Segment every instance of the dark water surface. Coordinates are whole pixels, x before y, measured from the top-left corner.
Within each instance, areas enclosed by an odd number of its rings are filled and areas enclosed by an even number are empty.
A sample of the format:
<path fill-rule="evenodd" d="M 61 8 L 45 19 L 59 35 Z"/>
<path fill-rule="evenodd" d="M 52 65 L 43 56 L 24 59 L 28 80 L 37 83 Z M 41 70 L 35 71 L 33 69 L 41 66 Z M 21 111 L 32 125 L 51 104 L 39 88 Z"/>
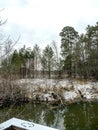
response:
<path fill-rule="evenodd" d="M 39 124 L 46 125 L 52 127 L 57 128 L 61 130 L 98 130 L 98 102 L 92 103 L 88 103 L 88 102 L 86 103 L 82 103 L 74 104 L 60 108 L 56 107 L 51 106 L 53 105 L 37 104 L 27 104 L 19 106 L 12 106 L 9 108 L 1 108 L 0 111 L 0 122 L 2 122 L 13 117 L 14 117 L 27 120 L 32 121 Z"/>

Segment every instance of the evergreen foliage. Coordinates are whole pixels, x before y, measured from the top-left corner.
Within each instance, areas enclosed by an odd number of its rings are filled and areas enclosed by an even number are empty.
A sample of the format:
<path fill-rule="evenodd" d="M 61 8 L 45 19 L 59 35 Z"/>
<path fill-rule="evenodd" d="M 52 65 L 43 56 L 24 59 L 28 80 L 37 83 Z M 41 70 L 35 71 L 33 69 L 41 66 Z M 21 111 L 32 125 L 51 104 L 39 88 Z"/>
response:
<path fill-rule="evenodd" d="M 97 22 L 95 26 L 92 26 L 88 25 L 86 29 L 86 33 L 85 34 L 81 34 L 79 35 L 78 33 L 73 27 L 67 26 L 62 29 L 59 35 L 60 35 L 61 39 L 61 46 L 60 55 L 58 52 L 56 43 L 53 40 L 52 44 L 48 45 L 43 49 L 42 54 L 38 45 L 36 44 L 32 49 L 30 48 L 26 48 L 26 46 L 24 46 L 18 50 L 14 50 L 14 51 L 3 58 L 1 65 L 2 70 L 6 70 L 6 71 L 9 69 L 12 74 L 18 74 L 18 75 L 22 73 L 23 76 L 21 77 L 30 77 L 37 78 L 38 76 L 38 71 L 42 72 L 43 76 L 43 78 L 46 71 L 48 74 L 48 78 L 51 78 L 51 75 L 56 72 L 60 73 L 60 75 L 66 75 L 70 77 L 88 78 L 90 79 L 91 78 L 98 79 L 98 24 Z M 9 46 L 5 48 L 6 50 L 6 52 L 10 50 L 10 43 L 12 42 L 9 42 Z"/>

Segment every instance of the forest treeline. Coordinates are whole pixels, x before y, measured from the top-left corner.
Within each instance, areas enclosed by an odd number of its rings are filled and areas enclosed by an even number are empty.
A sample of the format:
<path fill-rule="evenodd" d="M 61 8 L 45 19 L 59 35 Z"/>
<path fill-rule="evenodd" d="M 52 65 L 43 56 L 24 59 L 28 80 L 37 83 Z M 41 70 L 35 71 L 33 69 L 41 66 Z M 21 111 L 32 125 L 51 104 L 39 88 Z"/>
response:
<path fill-rule="evenodd" d="M 6 53 L 4 57 L 1 60 L 1 75 L 4 76 L 12 76 L 20 78 L 45 78 L 43 77 L 52 78 L 62 78 L 66 76 L 71 77 L 78 77 L 84 79 L 98 79 L 98 24 L 97 22 L 95 26 L 88 25 L 86 29 L 84 34 L 79 34 L 73 27 L 69 26 L 65 26 L 61 31 L 59 34 L 61 38 L 60 48 L 60 52 L 59 53 L 58 48 L 56 43 L 54 40 L 50 45 L 46 45 L 46 46 L 42 51 L 40 48 L 36 43 L 33 47 L 34 48 L 26 48 L 26 46 L 24 46 L 18 50 L 16 48 L 14 51 L 10 51 L 11 49 L 12 41 L 8 40 L 5 49 Z"/>

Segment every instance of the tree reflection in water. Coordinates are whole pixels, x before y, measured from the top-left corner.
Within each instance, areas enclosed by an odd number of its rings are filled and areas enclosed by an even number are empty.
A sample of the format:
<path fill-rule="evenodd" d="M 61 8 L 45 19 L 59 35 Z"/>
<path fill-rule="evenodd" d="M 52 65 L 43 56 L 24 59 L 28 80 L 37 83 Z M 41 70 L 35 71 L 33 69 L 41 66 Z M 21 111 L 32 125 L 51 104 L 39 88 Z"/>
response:
<path fill-rule="evenodd" d="M 74 104 L 67 106 L 66 106 L 62 108 L 57 107 L 57 108 L 50 105 L 40 104 L 27 104 L 19 106 L 14 106 L 10 108 L 6 108 L 0 109 L 0 122 L 2 122 L 13 117 L 17 117 L 18 118 L 27 120 L 32 121 L 36 123 L 48 126 L 57 128 L 61 130 L 97 130 L 98 128 L 98 104 L 97 102 L 93 103 L 86 102 L 84 103 L 80 103 Z"/>

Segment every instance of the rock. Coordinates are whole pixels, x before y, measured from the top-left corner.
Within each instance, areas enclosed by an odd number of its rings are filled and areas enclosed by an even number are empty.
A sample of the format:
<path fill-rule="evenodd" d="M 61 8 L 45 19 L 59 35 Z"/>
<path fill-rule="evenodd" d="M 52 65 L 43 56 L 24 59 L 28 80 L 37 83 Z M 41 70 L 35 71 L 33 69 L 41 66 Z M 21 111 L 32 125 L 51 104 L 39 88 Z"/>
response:
<path fill-rule="evenodd" d="M 74 86 L 72 83 L 67 85 L 68 91 L 73 90 Z"/>
<path fill-rule="evenodd" d="M 95 92 L 96 93 L 98 93 L 98 86 L 96 84 L 95 86 L 94 84 L 93 89 Z"/>

